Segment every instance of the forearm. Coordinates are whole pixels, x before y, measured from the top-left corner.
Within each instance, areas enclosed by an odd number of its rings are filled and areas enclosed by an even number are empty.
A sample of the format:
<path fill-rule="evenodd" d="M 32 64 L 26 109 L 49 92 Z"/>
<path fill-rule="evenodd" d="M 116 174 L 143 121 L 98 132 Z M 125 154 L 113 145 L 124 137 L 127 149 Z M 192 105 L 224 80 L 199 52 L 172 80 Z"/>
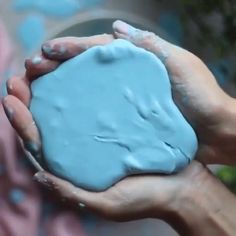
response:
<path fill-rule="evenodd" d="M 180 193 L 181 198 L 176 198 L 176 200 L 172 205 L 169 212 L 165 215 L 164 220 L 172 226 L 180 235 L 187 236 L 207 236 L 211 235 L 218 236 L 234 236 L 236 232 L 236 199 L 234 195 L 230 192 L 216 179 L 209 172 L 209 176 L 203 181 L 201 185 L 193 183 L 193 187 L 187 187 L 188 189 L 182 193 Z"/>

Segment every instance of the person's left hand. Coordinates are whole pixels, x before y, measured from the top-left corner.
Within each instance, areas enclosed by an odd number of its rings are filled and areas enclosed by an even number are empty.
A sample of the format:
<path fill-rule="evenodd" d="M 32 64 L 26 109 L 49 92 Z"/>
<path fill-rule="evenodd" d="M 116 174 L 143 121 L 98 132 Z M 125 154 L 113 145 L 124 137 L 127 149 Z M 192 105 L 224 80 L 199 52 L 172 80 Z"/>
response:
<path fill-rule="evenodd" d="M 184 171 L 178 174 L 166 176 L 150 175 L 143 175 L 127 177 L 116 184 L 104 192 L 90 192 L 75 186 L 70 183 L 44 171 L 39 172 L 35 174 L 34 179 L 42 185 L 53 192 L 56 196 L 60 196 L 62 201 L 68 202 L 75 209 L 85 208 L 90 210 L 105 218 L 117 221 L 127 221 L 145 218 L 155 218 L 164 219 L 173 218 L 173 214 L 181 208 L 185 200 L 192 197 L 196 197 L 195 191 L 201 192 L 201 189 L 195 189 L 195 186 L 201 185 L 202 182 L 209 180 L 213 177 L 203 165 L 195 161 L 193 161 Z M 206 192 L 205 188 L 201 188 Z"/>
<path fill-rule="evenodd" d="M 26 72 L 24 76 L 15 76 L 8 80 L 7 85 L 8 95 L 2 101 L 5 112 L 10 122 L 24 143 L 25 148 L 32 153 L 34 157 L 39 158 L 41 157 L 41 143 L 39 131 L 28 108 L 30 103 L 31 97 L 30 85 L 33 80 L 56 69 L 62 62 L 80 54 L 94 46 L 107 44 L 114 40 L 113 35 L 102 34 L 104 35 L 100 35 L 89 37 L 82 37 L 84 38 L 72 37 L 58 38 L 45 43 L 42 47 L 42 51 L 36 55 L 31 59 L 25 61 Z"/>

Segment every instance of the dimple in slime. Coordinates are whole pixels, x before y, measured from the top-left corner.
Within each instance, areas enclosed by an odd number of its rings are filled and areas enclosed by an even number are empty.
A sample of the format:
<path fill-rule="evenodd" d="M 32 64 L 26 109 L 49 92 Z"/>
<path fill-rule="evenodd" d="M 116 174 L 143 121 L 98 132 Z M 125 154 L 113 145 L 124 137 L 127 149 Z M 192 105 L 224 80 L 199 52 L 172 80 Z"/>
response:
<path fill-rule="evenodd" d="M 69 181 L 75 185 L 93 191 L 103 191 L 127 176 L 135 174 L 156 173 L 163 173 L 168 174 L 181 170 L 193 159 L 197 148 L 197 139 L 195 133 L 172 100 L 171 87 L 167 71 L 161 61 L 153 54 L 143 49 L 139 48 L 124 40 L 116 40 L 109 45 L 93 47 L 82 54 L 64 63 L 56 70 L 32 82 L 32 98 L 30 109 L 40 131 L 42 140 L 44 157 L 47 165 L 53 173 Z"/>

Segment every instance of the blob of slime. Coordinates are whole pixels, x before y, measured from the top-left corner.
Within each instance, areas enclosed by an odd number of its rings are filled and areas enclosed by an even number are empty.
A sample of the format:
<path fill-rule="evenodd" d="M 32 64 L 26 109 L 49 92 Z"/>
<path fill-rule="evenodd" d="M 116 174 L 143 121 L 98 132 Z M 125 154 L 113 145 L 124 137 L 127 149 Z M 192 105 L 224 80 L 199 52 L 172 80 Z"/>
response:
<path fill-rule="evenodd" d="M 58 176 L 69 181 L 75 185 L 93 191 L 103 191 L 116 183 L 123 178 L 134 174 L 159 173 L 169 174 L 181 170 L 193 159 L 197 149 L 197 139 L 194 131 L 174 103 L 172 98 L 170 81 L 166 70 L 163 64 L 155 55 L 124 40 L 116 40 L 109 45 L 93 47 L 80 55 L 64 63 L 54 71 L 32 82 L 32 98 L 30 109 L 41 134 L 44 158 L 49 169 Z"/>

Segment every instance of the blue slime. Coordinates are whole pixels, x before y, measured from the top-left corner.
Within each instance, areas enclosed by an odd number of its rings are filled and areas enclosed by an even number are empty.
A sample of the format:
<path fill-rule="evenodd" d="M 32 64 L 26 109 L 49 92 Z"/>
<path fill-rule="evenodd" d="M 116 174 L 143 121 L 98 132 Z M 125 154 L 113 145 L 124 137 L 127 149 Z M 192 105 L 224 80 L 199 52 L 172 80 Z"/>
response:
<path fill-rule="evenodd" d="M 71 182 L 75 185 L 93 191 L 103 191 L 127 176 L 135 174 L 156 173 L 162 173 L 169 174 L 181 170 L 193 159 L 197 148 L 197 139 L 194 131 L 185 119 L 173 101 L 171 91 L 171 87 L 167 71 L 161 61 L 153 54 L 135 46 L 124 40 L 116 40 L 107 46 L 97 46 L 92 48 L 80 55 L 64 63 L 56 70 L 32 82 L 32 99 L 30 108 L 41 134 L 44 155 L 46 163 L 53 173 Z"/>

